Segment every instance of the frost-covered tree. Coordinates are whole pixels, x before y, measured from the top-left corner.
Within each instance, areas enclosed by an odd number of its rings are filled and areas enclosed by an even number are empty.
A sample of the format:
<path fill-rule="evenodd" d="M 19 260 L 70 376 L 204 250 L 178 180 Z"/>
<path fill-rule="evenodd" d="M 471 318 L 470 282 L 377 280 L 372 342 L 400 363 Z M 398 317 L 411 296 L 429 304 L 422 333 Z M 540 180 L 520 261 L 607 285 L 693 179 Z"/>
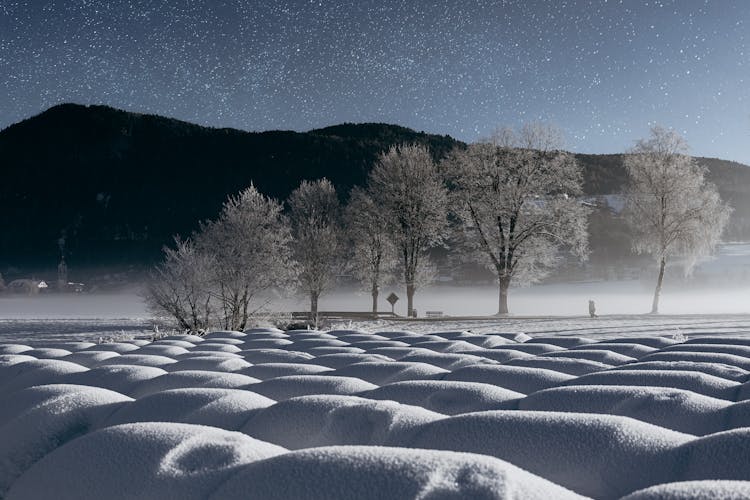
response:
<path fill-rule="evenodd" d="M 419 145 L 402 145 L 393 147 L 388 151 L 381 154 L 368 178 L 368 188 L 376 205 L 381 209 L 391 239 L 397 251 L 407 296 L 407 307 L 408 315 L 413 315 L 413 296 L 419 284 L 419 278 L 429 266 L 428 250 L 443 243 L 446 236 L 447 220 L 447 189 L 427 148 Z"/>
<path fill-rule="evenodd" d="M 218 303 L 223 328 L 242 331 L 247 325 L 248 319 L 255 310 L 251 309 L 254 300 L 264 297 L 271 290 L 283 288 L 289 284 L 292 276 L 293 262 L 290 250 L 291 232 L 281 204 L 274 199 L 263 195 L 253 185 L 239 193 L 228 198 L 216 220 L 203 223 L 196 238 L 196 242 L 200 250 L 214 259 L 213 282 L 213 291 Z M 266 304 L 260 302 L 256 309 Z"/>
<path fill-rule="evenodd" d="M 391 280 L 396 261 L 396 253 L 393 245 L 389 238 L 387 222 L 382 212 L 367 192 L 360 188 L 356 187 L 351 190 L 349 200 L 345 210 L 345 228 L 351 247 L 351 254 L 348 264 L 353 275 L 372 295 L 372 311 L 375 316 L 378 311 L 378 296 L 381 285 Z"/>
<path fill-rule="evenodd" d="M 688 146 L 682 137 L 674 131 L 655 125 L 651 130 L 650 137 L 638 141 L 625 160 L 628 179 L 624 214 L 633 233 L 633 248 L 638 252 L 652 255 L 658 262 L 659 270 L 652 305 L 651 313 L 658 313 L 665 268 L 669 259 L 673 257 L 682 257 L 688 273 L 698 258 L 711 253 L 718 242 L 732 210 L 721 199 L 714 185 L 705 179 L 706 170 L 687 154 Z"/>
<path fill-rule="evenodd" d="M 268 293 L 289 286 L 293 277 L 294 264 L 289 247 L 291 236 L 289 224 L 282 212 L 283 208 L 279 202 L 260 193 L 253 185 L 226 200 L 217 219 L 202 223 L 191 239 L 175 239 L 175 248 L 164 247 L 164 261 L 155 268 L 146 296 L 147 304 L 155 313 L 172 317 L 181 328 L 197 332 L 215 326 L 235 330 L 243 330 L 254 312 L 268 301 Z"/>
<path fill-rule="evenodd" d="M 172 318 L 181 329 L 196 332 L 209 328 L 214 318 L 214 303 L 211 293 L 215 263 L 211 256 L 199 251 L 192 239 L 183 240 L 177 237 L 174 240 L 174 248 L 164 247 L 164 260 L 152 271 L 150 281 L 145 296 L 145 301 L 150 311 L 157 316 L 166 316 Z"/>
<path fill-rule="evenodd" d="M 331 182 L 325 178 L 314 181 L 303 180 L 298 188 L 293 191 L 288 199 L 294 244 L 294 254 L 298 264 L 298 279 L 300 285 L 310 298 L 310 309 L 311 319 L 317 323 L 319 297 L 332 286 L 341 263 L 342 241 L 341 210 L 335 189 Z"/>
<path fill-rule="evenodd" d="M 524 284 L 533 283 L 547 275 L 560 261 L 561 252 L 566 249 L 582 259 L 587 253 L 587 210 L 575 199 L 581 192 L 582 175 L 580 167 L 571 154 L 558 150 L 560 133 L 552 127 L 537 124 L 524 126 L 517 135 L 508 129 L 503 129 L 499 139 L 471 144 L 466 149 L 455 149 L 442 164 L 442 169 L 451 188 L 451 205 L 462 230 L 464 242 L 472 254 L 496 274 L 499 291 L 498 314 L 508 314 L 508 294 L 511 283 Z"/>

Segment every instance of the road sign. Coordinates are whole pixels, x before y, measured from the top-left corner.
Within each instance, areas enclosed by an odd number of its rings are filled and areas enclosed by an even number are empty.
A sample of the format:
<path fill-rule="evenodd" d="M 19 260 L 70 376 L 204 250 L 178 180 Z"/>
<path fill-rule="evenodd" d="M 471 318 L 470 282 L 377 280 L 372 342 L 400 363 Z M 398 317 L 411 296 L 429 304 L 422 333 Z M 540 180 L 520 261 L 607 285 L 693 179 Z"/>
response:
<path fill-rule="evenodd" d="M 392 308 L 392 314 L 396 314 L 394 312 L 394 308 L 395 304 L 399 299 L 399 297 L 393 292 L 389 294 L 389 296 L 385 299 L 391 304 Z"/>

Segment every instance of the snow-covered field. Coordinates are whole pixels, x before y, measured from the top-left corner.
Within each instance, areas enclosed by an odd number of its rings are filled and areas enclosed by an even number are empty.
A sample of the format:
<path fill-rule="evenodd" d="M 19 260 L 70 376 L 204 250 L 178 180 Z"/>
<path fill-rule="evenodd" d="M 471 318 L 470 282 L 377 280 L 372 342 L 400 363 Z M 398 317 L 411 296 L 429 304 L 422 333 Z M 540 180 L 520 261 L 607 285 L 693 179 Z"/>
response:
<path fill-rule="evenodd" d="M 535 318 L 457 322 L 361 323 L 326 331 L 258 329 L 241 332 L 216 332 L 203 337 L 175 335 L 152 341 L 133 337 L 149 324 L 141 320 L 87 319 L 61 321 L 20 319 L 0 321 L 0 497 L 11 499 L 226 498 L 317 498 L 321 499 L 450 498 L 749 498 L 750 486 L 750 316 L 625 316 L 602 318 Z M 120 331 L 120 341 L 98 343 L 99 333 Z"/>

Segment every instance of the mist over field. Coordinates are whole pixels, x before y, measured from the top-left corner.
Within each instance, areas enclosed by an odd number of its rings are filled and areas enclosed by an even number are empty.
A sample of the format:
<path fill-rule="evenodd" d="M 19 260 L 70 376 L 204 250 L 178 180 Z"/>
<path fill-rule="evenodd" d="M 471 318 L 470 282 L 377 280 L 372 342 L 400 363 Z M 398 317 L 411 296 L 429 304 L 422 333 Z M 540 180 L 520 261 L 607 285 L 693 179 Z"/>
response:
<path fill-rule="evenodd" d="M 646 314 L 649 310 L 652 291 L 649 282 L 627 281 L 538 285 L 513 289 L 510 298 L 511 316 L 575 316 L 588 315 L 588 300 L 595 300 L 597 315 Z M 147 319 L 149 314 L 137 290 L 133 289 L 120 293 L 98 293 L 70 295 L 11 296 L 7 295 L 0 297 L 0 319 Z M 750 314 L 750 286 L 727 287 L 681 287 L 677 284 L 667 284 L 662 300 L 661 314 Z M 497 288 L 490 286 L 456 286 L 445 285 L 430 287 L 417 293 L 415 306 L 420 317 L 424 317 L 425 311 L 440 311 L 449 316 L 481 316 L 494 314 L 497 309 Z M 349 289 L 335 291 L 320 297 L 320 311 L 367 311 L 372 299 L 367 293 Z M 304 296 L 277 300 L 269 309 L 278 312 L 305 311 L 308 305 Z M 401 298 L 394 308 L 397 315 L 406 316 L 402 289 L 394 287 L 384 287 L 380 302 L 380 311 L 390 311 L 390 306 L 384 298 L 393 291 Z"/>

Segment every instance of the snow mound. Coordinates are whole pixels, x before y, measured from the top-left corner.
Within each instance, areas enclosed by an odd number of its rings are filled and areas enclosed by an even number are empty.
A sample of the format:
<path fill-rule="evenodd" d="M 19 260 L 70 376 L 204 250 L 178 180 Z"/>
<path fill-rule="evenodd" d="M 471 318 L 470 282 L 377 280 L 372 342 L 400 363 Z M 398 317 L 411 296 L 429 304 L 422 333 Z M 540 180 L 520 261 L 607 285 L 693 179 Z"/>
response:
<path fill-rule="evenodd" d="M 311 363 L 318 365 L 326 366 L 334 369 L 343 368 L 343 367 L 358 363 L 371 362 L 390 362 L 394 360 L 384 355 L 361 353 L 342 353 L 338 354 L 330 354 L 320 355 L 312 359 Z"/>
<path fill-rule="evenodd" d="M 339 376 L 315 375 L 291 375 L 266 380 L 252 386 L 253 391 L 278 401 L 284 400 L 299 396 L 319 394 L 344 395 L 350 395 L 376 388 L 377 386 L 358 378 Z"/>
<path fill-rule="evenodd" d="M 574 347 L 577 347 L 597 342 L 595 340 L 583 337 L 546 337 L 538 336 L 540 337 L 535 337 L 526 342 L 528 344 L 540 343 L 553 345 L 567 349 Z"/>
<path fill-rule="evenodd" d="M 409 447 L 439 449 L 485 454 L 499 458 L 581 494 L 598 498 L 614 498 L 660 482 L 663 477 L 668 477 L 677 464 L 663 459 L 664 455 L 693 437 L 624 417 L 576 413 L 504 411 L 478 412 L 450 417 L 423 425 L 414 439 L 409 442 Z"/>
<path fill-rule="evenodd" d="M 560 357 L 551 357 L 538 356 L 536 357 L 515 359 L 507 362 L 507 366 L 520 366 L 536 368 L 548 369 L 559 372 L 578 376 L 590 373 L 606 370 L 613 366 L 595 361 L 580 359 Z"/>
<path fill-rule="evenodd" d="M 343 446 L 318 448 L 292 452 L 248 465 L 217 489 L 211 499 L 245 499 L 250 491 L 254 497 L 270 500 L 300 498 L 315 500 L 437 499 L 455 499 L 468 498 L 480 500 L 519 498 L 534 500 L 569 500 L 582 498 L 567 490 L 500 460 L 479 455 L 441 451 L 359 446 Z"/>
<path fill-rule="evenodd" d="M 166 356 L 142 354 L 124 354 L 120 357 L 107 359 L 100 362 L 98 366 L 104 366 L 112 364 L 123 364 L 140 366 L 163 367 L 170 364 L 176 363 L 175 359 Z"/>
<path fill-rule="evenodd" d="M 380 445 L 399 444 L 409 439 L 423 424 L 442 418 L 443 415 L 418 407 L 405 405 L 390 401 L 379 401 L 350 396 L 315 395 L 290 399 L 258 411 L 248 421 L 242 429 L 245 433 L 262 440 L 278 444 L 290 449 L 297 449 L 330 445 Z"/>
<path fill-rule="evenodd" d="M 407 347 L 411 345 L 404 342 L 384 339 L 382 340 L 360 340 L 352 342 L 351 343 L 352 346 L 368 351 L 374 349 L 386 347 Z"/>
<path fill-rule="evenodd" d="M 478 347 L 489 349 L 502 345 L 510 344 L 513 342 L 502 337 L 489 335 L 475 335 L 471 337 L 466 337 L 461 339 L 472 344 Z"/>
<path fill-rule="evenodd" d="M 474 351 L 469 351 L 471 354 L 448 353 L 434 352 L 426 354 L 411 354 L 401 359 L 405 362 L 422 363 L 427 363 L 444 369 L 451 370 L 466 366 L 485 364 L 499 364 L 494 360 L 485 358 L 480 355 L 473 355 Z"/>
<path fill-rule="evenodd" d="M 306 353 L 307 352 L 315 356 L 319 356 L 329 354 L 346 354 L 350 353 L 355 354 L 362 354 L 367 352 L 365 350 L 358 347 L 348 346 L 329 347 L 321 346 L 318 347 L 313 347 L 306 349 Z"/>
<path fill-rule="evenodd" d="M 382 355 L 397 361 L 409 355 L 424 354 L 435 354 L 434 352 L 427 349 L 419 348 L 409 346 L 411 347 L 381 347 L 368 350 L 368 354 Z"/>
<path fill-rule="evenodd" d="M 24 362 L 38 360 L 34 357 L 21 354 L 0 354 L 0 371 L 4 367 Z"/>
<path fill-rule="evenodd" d="M 138 350 L 139 346 L 131 343 L 121 342 L 114 342 L 110 343 L 103 343 L 95 345 L 87 349 L 93 350 L 102 351 L 113 351 L 122 354 L 129 352 Z"/>
<path fill-rule="evenodd" d="M 201 343 L 205 340 L 203 337 L 195 335 L 183 334 L 185 335 L 173 335 L 164 337 L 158 341 L 181 341 L 190 343 L 195 344 Z"/>
<path fill-rule="evenodd" d="M 359 341 L 377 341 L 388 340 L 387 337 L 381 336 L 377 334 L 357 333 L 351 332 L 341 333 L 345 331 L 329 331 L 328 333 L 334 336 L 339 340 L 346 342 L 351 343 Z"/>
<path fill-rule="evenodd" d="M 69 373 L 60 377 L 56 382 L 70 384 L 76 384 L 102 388 L 118 392 L 135 398 L 136 391 L 143 383 L 166 374 L 165 370 L 155 367 L 124 365 L 109 365 L 107 366 L 97 367 L 87 371 Z"/>
<path fill-rule="evenodd" d="M 572 348 L 574 350 L 578 349 L 593 350 L 603 350 L 638 359 L 648 354 L 656 352 L 658 349 L 640 344 L 628 342 L 608 342 L 594 343 Z"/>
<path fill-rule="evenodd" d="M 684 344 L 729 344 L 750 346 L 750 337 L 732 336 L 725 336 L 709 336 L 692 338 L 687 340 Z"/>
<path fill-rule="evenodd" d="M 468 351 L 479 350 L 482 348 L 473 344 L 459 340 L 426 340 L 412 344 L 413 346 L 427 349 L 438 352 L 450 353 L 453 352 Z"/>
<path fill-rule="evenodd" d="M 173 364 L 165 366 L 166 371 L 202 370 L 222 372 L 236 372 L 252 365 L 240 357 L 210 356 L 199 356 L 182 359 Z"/>
<path fill-rule="evenodd" d="M 628 495 L 620 500 L 717 500 L 745 500 L 750 497 L 750 481 L 735 481 L 707 480 L 705 481 L 688 481 L 663 484 L 637 491 Z"/>
<path fill-rule="evenodd" d="M 686 371 L 693 371 L 700 372 L 726 379 L 741 382 L 750 379 L 750 371 L 733 366 L 717 363 L 689 361 L 643 361 L 624 366 L 618 367 L 615 369 L 637 370 Z"/>
<path fill-rule="evenodd" d="M 195 343 L 182 340 L 176 340 L 160 339 L 152 342 L 151 346 L 173 346 L 182 347 L 186 349 L 191 349 L 201 342 L 195 342 Z"/>
<path fill-rule="evenodd" d="M 119 353 L 112 351 L 93 351 L 87 350 L 80 352 L 75 352 L 61 359 L 65 361 L 76 363 L 89 368 L 95 366 L 105 360 L 108 359 L 121 356 Z"/>
<path fill-rule="evenodd" d="M 621 338 L 607 339 L 606 343 L 632 343 L 659 349 L 668 347 L 680 343 L 680 341 L 668 337 L 658 336 L 639 336 L 635 337 L 625 337 Z"/>
<path fill-rule="evenodd" d="M 746 370 L 750 370 L 750 358 L 742 356 L 724 353 L 683 351 L 664 351 L 642 357 L 641 361 L 681 361 L 711 363 L 719 363 L 732 366 Z"/>
<path fill-rule="evenodd" d="M 7 499 L 51 498 L 66 499 L 130 499 L 134 498 L 175 499 L 205 499 L 243 465 L 286 452 L 282 448 L 250 438 L 244 434 L 196 425 L 159 423 L 138 423 L 105 428 L 68 443 L 44 457 L 15 482 L 8 495 Z"/>
<path fill-rule="evenodd" d="M 261 380 L 266 380 L 282 376 L 297 375 L 307 375 L 320 374 L 334 371 L 330 367 L 319 365 L 304 363 L 263 363 L 250 366 L 239 371 L 239 373 Z"/>
<path fill-rule="evenodd" d="M 562 357 L 574 359 L 583 359 L 602 363 L 614 366 L 619 366 L 638 361 L 636 358 L 624 355 L 607 350 L 591 349 L 579 349 L 573 350 L 569 350 L 546 353 L 542 356 L 551 358 L 558 357 Z"/>
<path fill-rule="evenodd" d="M 293 338 L 293 345 L 292 349 L 303 352 L 306 352 L 308 348 L 317 347 L 337 347 L 348 346 L 349 344 L 334 338 L 315 338 L 303 339 Z"/>
<path fill-rule="evenodd" d="M 140 398 L 114 412 L 106 422 L 104 426 L 138 422 L 176 422 L 208 425 L 229 430 L 239 430 L 255 410 L 272 405 L 275 401 L 246 390 L 209 388 L 187 388 L 163 391 Z"/>
<path fill-rule="evenodd" d="M 190 352 L 187 348 L 173 345 L 161 345 L 153 343 L 142 347 L 137 351 L 140 354 L 146 354 L 159 355 L 169 357 L 175 357 Z"/>
<path fill-rule="evenodd" d="M 573 381 L 577 379 L 571 375 L 551 370 L 525 367 L 498 365 L 480 365 L 461 368 L 444 375 L 442 380 L 473 382 L 491 384 L 506 389 L 525 394 L 529 394 L 544 389 L 562 384 L 568 381 Z"/>
<path fill-rule="evenodd" d="M 66 349 L 54 348 L 35 348 L 24 352 L 25 355 L 32 356 L 38 359 L 49 359 L 62 358 L 70 355 L 72 352 Z"/>
<path fill-rule="evenodd" d="M 284 346 L 292 344 L 292 341 L 285 338 L 268 338 L 262 339 L 258 338 L 254 338 L 245 341 L 244 346 L 245 349 L 252 349 L 275 348 L 280 348 Z"/>
<path fill-rule="evenodd" d="M 383 385 L 406 380 L 414 380 L 429 379 L 442 374 L 448 373 L 448 371 L 427 363 L 410 362 L 382 361 L 380 362 L 365 362 L 352 364 L 334 371 L 328 374 L 334 376 L 355 377 L 377 385 Z"/>
<path fill-rule="evenodd" d="M 381 400 L 392 400 L 403 404 L 419 406 L 429 410 L 447 415 L 453 415 L 471 412 L 502 409 L 514 409 L 519 399 L 524 397 L 523 394 L 487 384 L 468 382 L 437 380 L 417 380 L 398 382 L 359 394 L 360 397 Z"/>
<path fill-rule="evenodd" d="M 727 401 L 713 398 L 685 390 L 660 387 L 639 387 L 593 385 L 552 388 L 536 392 L 518 402 L 519 409 L 526 410 L 578 412 L 619 415 L 630 417 L 652 424 L 678 431 L 698 435 L 704 435 L 725 430 L 724 410 L 732 405 Z"/>
<path fill-rule="evenodd" d="M 748 467 L 748 457 L 750 457 L 750 428 L 740 428 L 710 435 L 686 443 L 675 451 L 676 460 L 680 465 L 678 477 L 674 481 L 686 481 L 710 479 L 741 480 L 746 481 L 750 480 L 750 467 Z"/>
<path fill-rule="evenodd" d="M 0 344 L 0 354 L 4 355 L 7 354 L 19 354 L 34 349 L 30 346 L 21 344 Z"/>
<path fill-rule="evenodd" d="M 293 363 L 304 362 L 314 358 L 312 354 L 295 351 L 290 351 L 282 349 L 247 349 L 238 353 L 248 362 L 252 364 L 269 363 Z"/>
<path fill-rule="evenodd" d="M 60 382 L 60 377 L 69 374 L 88 371 L 88 369 L 78 364 L 66 361 L 51 359 L 34 360 L 17 363 L 0 367 L 0 395 L 8 394 L 13 391 L 37 385 L 56 383 Z"/>
<path fill-rule="evenodd" d="M 174 359 L 178 361 L 184 359 L 194 358 L 201 357 L 219 357 L 228 358 L 243 359 L 242 356 L 236 353 L 212 350 L 201 350 L 199 346 L 194 349 L 182 354 L 175 356 Z"/>
<path fill-rule="evenodd" d="M 705 352 L 730 354 L 750 358 L 750 345 L 742 345 L 711 343 L 706 344 L 696 343 L 692 343 L 690 344 L 679 344 L 663 349 L 663 352 L 678 352 L 682 351 L 695 352 Z"/>
<path fill-rule="evenodd" d="M 533 355 L 540 355 L 552 352 L 563 351 L 564 348 L 556 345 L 545 343 L 534 343 L 529 342 L 525 343 L 508 344 L 495 347 L 494 350 L 509 350 L 527 353 Z"/>
<path fill-rule="evenodd" d="M 229 389 L 241 388 L 261 381 L 257 379 L 242 374 L 197 370 L 193 371 L 187 370 L 167 373 L 147 380 L 140 384 L 132 390 L 132 395 L 138 398 L 171 389 L 190 388 L 206 388 Z"/>
<path fill-rule="evenodd" d="M 622 369 L 585 375 L 570 381 L 565 385 L 614 385 L 637 386 L 658 386 L 670 388 L 683 389 L 715 398 L 721 399 L 734 400 L 740 387 L 739 383 L 704 373 L 691 371 L 628 370 Z"/>
<path fill-rule="evenodd" d="M 487 360 L 491 360 L 500 363 L 504 363 L 514 359 L 532 357 L 535 355 L 520 351 L 509 349 L 498 349 L 494 348 L 492 349 L 484 349 L 471 351 L 470 355 L 481 357 Z"/>
<path fill-rule="evenodd" d="M 248 335 L 245 333 L 237 331 L 225 330 L 221 330 L 219 331 L 213 331 L 206 334 L 203 337 L 204 340 L 225 339 L 245 339 Z"/>
<path fill-rule="evenodd" d="M 82 386 L 64 385 L 51 387 L 45 386 L 27 388 L 3 399 L 3 404 L 7 412 L 0 427 L 0 494 L 2 497 L 17 478 L 37 461 L 59 446 L 85 433 L 98 424 L 121 405 L 133 400 L 123 395 L 109 390 Z M 11 413 L 15 418 L 7 418 Z"/>
<path fill-rule="evenodd" d="M 196 349 L 200 349 L 202 351 L 214 351 L 230 353 L 239 353 L 242 349 L 237 345 L 244 345 L 244 342 L 238 340 L 233 342 L 230 341 L 234 339 L 226 339 L 226 342 L 218 342 L 222 339 L 216 339 L 213 341 L 206 341 L 200 344 Z"/>
<path fill-rule="evenodd" d="M 266 334 L 268 335 L 273 334 L 277 334 L 284 335 L 283 330 L 273 327 L 254 327 L 243 330 L 245 334 Z"/>

